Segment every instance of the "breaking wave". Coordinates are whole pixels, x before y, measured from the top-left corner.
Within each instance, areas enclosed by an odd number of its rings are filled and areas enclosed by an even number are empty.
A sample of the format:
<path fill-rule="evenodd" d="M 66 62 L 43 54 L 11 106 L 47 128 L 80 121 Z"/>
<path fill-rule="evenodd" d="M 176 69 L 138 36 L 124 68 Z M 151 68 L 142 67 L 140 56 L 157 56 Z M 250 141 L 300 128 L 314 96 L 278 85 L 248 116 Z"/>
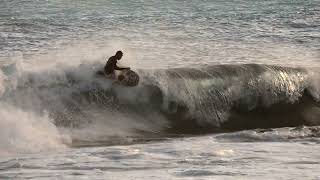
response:
<path fill-rule="evenodd" d="M 53 148 L 79 142 L 93 142 L 117 140 L 113 143 L 121 143 L 117 137 L 154 137 L 176 134 L 196 134 L 262 128 L 277 128 L 282 127 L 320 124 L 319 91 L 319 76 L 318 69 L 311 69 L 252 64 L 234 65 L 219 65 L 200 68 L 189 68 L 146 70 L 137 70 L 141 80 L 139 85 L 135 87 L 126 87 L 114 85 L 108 80 L 96 77 L 95 73 L 102 64 L 97 63 L 39 71 L 18 71 L 14 65 L 2 67 L 0 78 L 0 104 L 2 108 L 0 112 L 2 128 L 17 129 L 10 133 L 20 134 L 22 141 L 36 143 L 32 146 L 46 144 L 45 147 Z M 2 130 L 0 144 L 6 144 L 11 134 Z M 124 143 L 135 140 L 126 138 Z M 30 130 L 20 131 L 25 128 Z M 44 138 L 35 138 L 39 136 Z"/>

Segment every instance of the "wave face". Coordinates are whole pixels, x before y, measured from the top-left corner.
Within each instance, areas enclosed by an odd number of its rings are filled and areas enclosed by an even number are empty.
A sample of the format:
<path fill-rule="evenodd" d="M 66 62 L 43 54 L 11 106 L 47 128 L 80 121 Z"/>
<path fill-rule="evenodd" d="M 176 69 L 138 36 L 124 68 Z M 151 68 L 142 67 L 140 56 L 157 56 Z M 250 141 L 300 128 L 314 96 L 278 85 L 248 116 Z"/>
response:
<path fill-rule="evenodd" d="M 312 125 L 320 125 L 320 112 L 319 103 L 319 82 L 317 69 L 295 68 L 253 64 L 237 65 L 221 65 L 202 68 L 185 68 L 162 70 L 138 70 L 141 80 L 139 86 L 133 87 L 115 86 L 108 80 L 94 76 L 96 70 L 101 64 L 89 64 L 76 67 L 34 72 L 24 72 L 16 73 L 14 67 L 8 66 L 2 68 L 1 83 L 1 106 L 10 107 L 10 117 L 15 115 L 14 110 L 29 113 L 41 119 L 46 119 L 46 125 L 51 127 L 53 141 L 56 142 L 58 133 L 63 133 L 63 137 L 68 136 L 74 141 L 97 141 L 120 136 L 125 137 L 130 136 L 170 134 L 188 133 L 193 134 L 259 128 L 272 128 L 289 126 Z M 28 122 L 35 123 L 33 119 L 29 121 L 25 120 L 23 125 L 27 126 Z M 8 119 L 7 115 L 3 112 L 3 118 Z"/>
<path fill-rule="evenodd" d="M 294 68 L 252 64 L 244 65 L 225 65 L 215 66 L 199 69 L 174 69 L 163 72 L 158 72 L 156 79 L 161 79 L 156 86 L 161 87 L 164 99 L 163 106 L 170 120 L 175 127 L 173 132 L 179 131 L 186 132 L 206 132 L 230 130 L 238 130 L 258 128 L 272 128 L 289 126 L 310 125 L 319 125 L 318 115 L 320 111 L 318 101 L 318 89 L 317 70 L 309 70 L 301 68 Z"/>

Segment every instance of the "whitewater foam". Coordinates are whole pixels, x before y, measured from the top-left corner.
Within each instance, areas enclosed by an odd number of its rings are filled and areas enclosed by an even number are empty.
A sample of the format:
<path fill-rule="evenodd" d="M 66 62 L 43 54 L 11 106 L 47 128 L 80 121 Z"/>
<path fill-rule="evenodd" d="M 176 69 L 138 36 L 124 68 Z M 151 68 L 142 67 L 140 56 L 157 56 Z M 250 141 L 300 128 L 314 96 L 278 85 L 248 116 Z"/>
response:
<path fill-rule="evenodd" d="M 40 116 L 32 112 L 27 112 L 12 106 L 6 104 L 0 103 L 0 125 L 2 129 L 0 133 L 0 155 L 4 155 L 22 153 L 32 153 L 44 151 L 55 150 L 60 150 L 66 148 L 65 143 L 70 143 L 70 139 L 59 132 L 58 128 L 54 125 L 53 120 L 49 118 L 46 114 Z"/>
<path fill-rule="evenodd" d="M 316 126 L 319 122 L 315 116 L 320 113 L 313 99 L 318 94 L 316 86 L 311 94 L 312 98 L 306 95 L 318 81 L 316 77 L 306 69 L 254 64 L 209 66 L 205 68 L 188 68 L 149 70 L 137 70 L 141 78 L 140 86 L 130 88 L 113 86 L 111 81 L 94 77 L 95 72 L 104 64 L 95 61 L 88 63 L 62 67 L 58 64 L 49 67 L 20 69 L 11 67 L 11 73 L 3 67 L 1 83 L 2 89 L 1 103 L 9 107 L 2 110 L 2 114 L 18 114 L 8 118 L 18 122 L 20 116 L 30 115 L 23 123 L 31 124 L 44 119 L 47 124 L 39 123 L 39 133 L 48 128 L 49 135 L 53 140 L 48 142 L 48 147 L 72 145 L 72 141 L 108 141 L 117 137 L 132 137 L 162 135 L 169 133 L 193 133 L 218 132 L 222 130 L 234 130 L 255 128 L 293 126 L 308 123 Z M 299 113 L 298 117 L 285 114 L 291 111 Z M 40 140 L 34 142 L 44 146 L 45 143 Z M 282 116 L 287 116 L 288 120 L 281 120 Z M 68 141 L 58 139 L 62 137 L 67 137 Z M 4 122 L 10 121 L 7 118 Z M 27 142 L 32 140 L 22 140 Z M 17 149 L 22 149 L 20 145 Z"/>

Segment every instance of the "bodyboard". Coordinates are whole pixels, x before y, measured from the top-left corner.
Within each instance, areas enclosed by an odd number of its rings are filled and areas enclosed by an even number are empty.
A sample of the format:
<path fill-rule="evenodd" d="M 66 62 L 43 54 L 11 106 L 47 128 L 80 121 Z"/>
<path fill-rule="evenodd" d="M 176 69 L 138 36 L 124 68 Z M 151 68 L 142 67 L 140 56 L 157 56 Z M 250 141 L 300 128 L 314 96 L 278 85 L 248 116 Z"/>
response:
<path fill-rule="evenodd" d="M 131 70 L 123 70 L 117 77 L 118 81 L 121 85 L 128 86 L 137 86 L 139 82 L 139 75 L 135 72 Z"/>
<path fill-rule="evenodd" d="M 115 80 L 114 84 L 119 84 L 125 86 L 137 86 L 139 82 L 139 75 L 135 72 L 131 70 L 122 70 L 117 76 L 116 74 L 116 78 L 111 78 L 102 71 L 97 71 L 96 74 L 97 77 L 103 77 L 107 79 Z"/>

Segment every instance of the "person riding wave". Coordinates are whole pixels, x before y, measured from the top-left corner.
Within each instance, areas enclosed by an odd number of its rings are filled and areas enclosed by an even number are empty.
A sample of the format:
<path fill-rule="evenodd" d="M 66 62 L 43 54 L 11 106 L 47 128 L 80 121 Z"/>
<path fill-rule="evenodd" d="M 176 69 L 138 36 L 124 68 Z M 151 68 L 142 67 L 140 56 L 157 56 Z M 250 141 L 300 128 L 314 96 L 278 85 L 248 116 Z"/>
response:
<path fill-rule="evenodd" d="M 123 55 L 122 51 L 117 51 L 115 55 L 110 57 L 106 63 L 105 67 L 104 68 L 104 73 L 105 73 L 107 77 L 114 79 L 116 78 L 115 70 L 128 70 L 131 68 L 127 67 L 126 68 L 122 67 L 118 67 L 117 65 L 117 61 L 121 59 Z"/>

